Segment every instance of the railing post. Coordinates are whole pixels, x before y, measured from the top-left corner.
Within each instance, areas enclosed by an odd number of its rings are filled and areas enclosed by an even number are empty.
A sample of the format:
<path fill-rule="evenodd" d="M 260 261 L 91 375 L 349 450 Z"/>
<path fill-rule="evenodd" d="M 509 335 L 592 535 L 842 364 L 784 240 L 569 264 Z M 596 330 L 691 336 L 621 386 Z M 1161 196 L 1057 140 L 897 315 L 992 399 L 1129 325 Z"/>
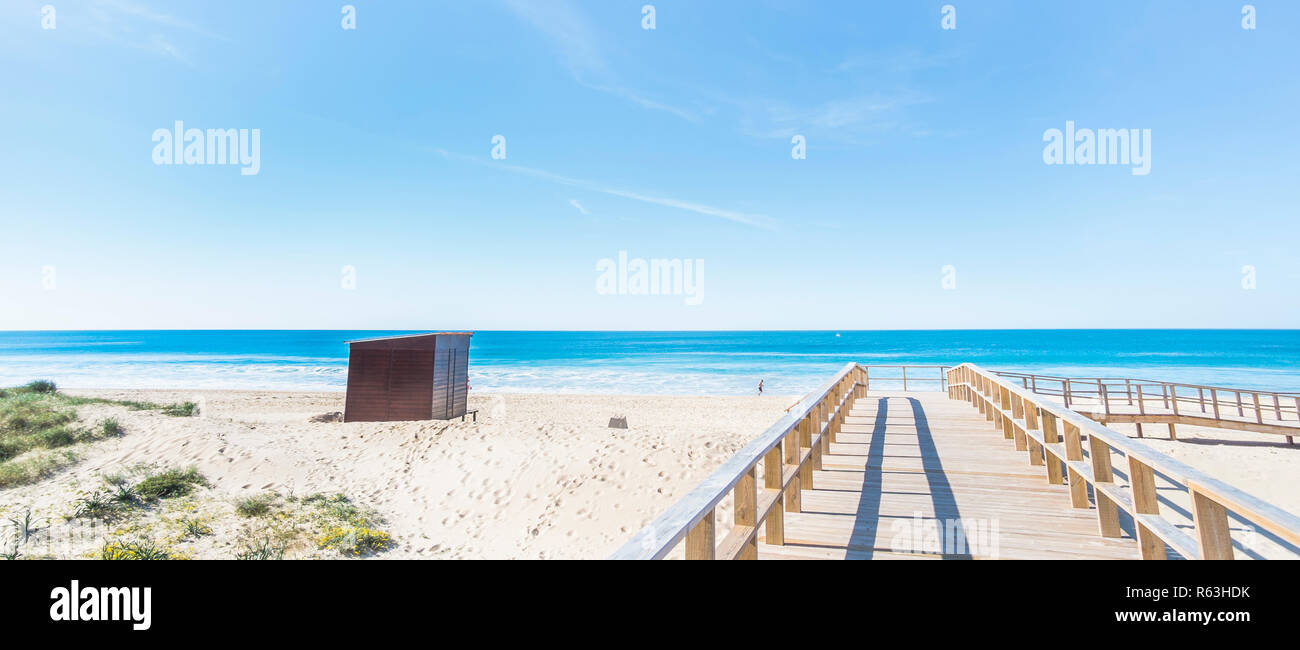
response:
<path fill-rule="evenodd" d="M 1133 403 L 1133 397 L 1132 392 L 1131 379 L 1125 378 L 1125 385 L 1127 397 L 1127 404 L 1131 406 Z"/>
<path fill-rule="evenodd" d="M 814 410 L 818 412 L 817 420 L 810 423 L 810 425 L 805 431 L 800 446 L 809 449 L 808 458 L 801 463 L 798 471 L 801 490 L 810 490 L 814 489 L 812 471 L 815 453 L 812 441 L 812 436 L 816 430 L 820 428 L 820 422 L 821 418 L 820 405 Z"/>
<path fill-rule="evenodd" d="M 1175 416 L 1179 415 L 1178 397 L 1176 392 L 1177 388 L 1177 385 L 1171 384 L 1170 389 L 1172 408 L 1173 412 Z"/>
<path fill-rule="evenodd" d="M 1256 417 L 1256 422 L 1262 424 L 1263 420 L 1259 395 L 1256 391 L 1253 395 L 1254 406 Z"/>
<path fill-rule="evenodd" d="M 907 392 L 907 377 L 906 366 L 902 366 L 902 378 L 903 392 Z"/>
<path fill-rule="evenodd" d="M 1009 389 L 1005 387 L 999 386 L 1001 399 L 1000 404 L 1001 408 L 998 412 L 1005 439 L 1012 439 L 1016 441 L 1015 447 L 1017 451 L 1024 451 L 1027 449 L 1023 432 L 1018 439 L 1013 417 L 1008 412 L 1012 410 L 1011 394 Z"/>
<path fill-rule="evenodd" d="M 1043 451 L 1037 442 L 1027 434 L 1029 429 L 1034 428 L 1030 424 L 1030 419 L 1028 412 L 1032 409 L 1032 405 L 1028 405 L 1023 398 L 1018 395 L 1012 395 L 1012 409 L 1013 429 L 1018 448 L 1023 444 L 1028 452 L 1031 465 L 1042 465 Z M 1014 420 L 1023 420 L 1024 424 L 1018 423 Z"/>
<path fill-rule="evenodd" d="M 690 560 L 713 560 L 716 556 L 715 523 L 715 510 L 711 509 L 687 534 L 685 544 L 685 559 Z"/>
<path fill-rule="evenodd" d="M 1244 417 L 1244 411 L 1242 401 L 1241 391 L 1235 391 L 1237 408 L 1239 417 Z"/>
<path fill-rule="evenodd" d="M 752 466 L 740 479 L 733 490 L 734 498 L 734 513 L 733 520 L 736 527 L 746 527 L 754 529 L 753 534 L 742 550 L 738 558 L 742 560 L 757 560 L 757 509 L 758 503 L 757 480 L 757 466 Z"/>
<path fill-rule="evenodd" d="M 767 491 L 777 493 L 775 505 L 771 509 L 765 520 L 765 542 L 770 545 L 784 545 L 784 497 L 781 493 L 784 471 L 781 448 L 779 443 L 765 455 L 764 466 L 764 486 Z"/>
<path fill-rule="evenodd" d="M 1061 470 L 1061 462 L 1054 457 L 1050 452 L 1046 452 L 1045 457 L 1048 480 L 1050 484 L 1059 485 L 1064 483 Z M 1050 427 L 1044 427 L 1043 432 L 1044 441 L 1048 444 L 1055 444 L 1060 441 L 1059 434 L 1056 426 L 1057 422 L 1052 418 Z M 1045 425 L 1047 420 L 1045 417 Z"/>
<path fill-rule="evenodd" d="M 1142 522 L 1139 515 L 1159 515 L 1159 505 L 1153 469 L 1130 454 L 1129 458 L 1130 480 L 1130 487 L 1133 505 L 1136 515 L 1134 520 L 1139 546 L 1140 557 L 1145 560 L 1158 559 L 1166 559 L 1164 542 Z"/>
<path fill-rule="evenodd" d="M 1111 412 L 1109 405 L 1109 400 L 1108 391 L 1105 385 L 1099 384 L 1100 395 L 1104 406 L 1104 413 L 1108 416 Z"/>
<path fill-rule="evenodd" d="M 1168 388 L 1169 388 L 1168 384 L 1161 382 L 1162 393 L 1163 407 L 1165 408 L 1169 408 Z"/>
<path fill-rule="evenodd" d="M 1114 538 L 1120 537 L 1122 533 L 1119 520 L 1117 504 L 1094 486 L 1098 483 L 1114 483 L 1111 456 L 1111 450 L 1109 445 L 1095 436 L 1089 435 L 1091 465 L 1093 474 L 1094 490 L 1100 536 Z"/>
<path fill-rule="evenodd" d="M 1089 507 L 1089 502 L 1087 484 L 1085 478 L 1072 467 L 1067 465 L 1067 471 L 1072 507 L 1084 509 Z M 1064 427 L 1065 448 L 1067 461 L 1082 461 L 1083 457 L 1080 432 L 1077 426 L 1067 422 Z"/>
<path fill-rule="evenodd" d="M 1217 389 L 1212 387 L 1210 390 L 1211 392 L 1212 407 L 1215 420 L 1216 419 L 1221 419 L 1220 417 L 1219 404 L 1217 398 Z"/>
<path fill-rule="evenodd" d="M 1071 386 L 1070 379 L 1066 378 L 1063 383 L 1064 402 L 1065 408 L 1069 408 L 1071 403 Z"/>
<path fill-rule="evenodd" d="M 784 443 L 785 466 L 797 467 L 800 461 L 801 451 L 800 441 L 808 422 L 808 417 L 800 421 L 799 425 L 786 435 Z M 784 497 L 785 512 L 801 512 L 801 497 L 800 474 L 796 471 L 786 489 Z"/>
<path fill-rule="evenodd" d="M 1300 418 L 1300 396 L 1297 396 L 1295 399 L 1297 415 L 1298 418 Z M 1287 435 L 1286 440 L 1289 445 L 1294 444 L 1293 436 Z"/>
<path fill-rule="evenodd" d="M 1189 486 L 1189 492 L 1192 499 L 1193 517 L 1201 559 L 1210 560 L 1232 560 L 1234 557 L 1228 517 L 1226 508 L 1209 497 L 1201 493 L 1193 486 Z"/>
<path fill-rule="evenodd" d="M 1139 412 L 1140 414 L 1145 415 L 1144 399 L 1142 389 L 1142 385 L 1139 383 L 1136 388 Z"/>

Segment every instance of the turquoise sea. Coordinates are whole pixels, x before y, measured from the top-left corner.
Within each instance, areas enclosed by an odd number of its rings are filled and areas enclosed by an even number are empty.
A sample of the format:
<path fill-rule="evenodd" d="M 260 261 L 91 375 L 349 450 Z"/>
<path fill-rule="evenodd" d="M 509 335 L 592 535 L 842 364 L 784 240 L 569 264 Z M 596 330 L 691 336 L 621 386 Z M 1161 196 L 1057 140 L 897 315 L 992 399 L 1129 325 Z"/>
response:
<path fill-rule="evenodd" d="M 1300 390 L 1300 330 L 974 330 L 954 331 L 550 332 L 482 331 L 473 335 L 470 359 L 473 391 L 679 394 L 750 394 L 761 378 L 770 394 L 800 394 L 813 388 L 848 361 L 876 364 L 950 364 L 973 362 L 989 369 L 1025 371 L 1083 377 L 1112 376 L 1290 391 Z M 343 390 L 346 376 L 347 340 L 404 333 L 393 331 L 86 331 L 0 332 L 0 386 L 49 378 L 68 388 L 226 388 L 288 390 Z"/>

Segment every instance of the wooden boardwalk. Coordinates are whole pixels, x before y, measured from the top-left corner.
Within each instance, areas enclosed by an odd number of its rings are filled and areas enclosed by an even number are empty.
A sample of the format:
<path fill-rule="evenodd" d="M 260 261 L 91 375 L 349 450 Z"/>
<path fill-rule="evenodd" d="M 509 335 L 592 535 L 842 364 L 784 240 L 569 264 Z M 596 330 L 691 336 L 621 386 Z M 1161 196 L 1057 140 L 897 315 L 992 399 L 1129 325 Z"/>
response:
<path fill-rule="evenodd" d="M 822 455 L 822 470 L 814 470 L 814 489 L 802 491 L 802 512 L 785 512 L 785 545 L 769 545 L 760 534 L 757 556 L 761 559 L 1138 559 L 1138 548 L 1130 530 L 1117 538 L 1099 537 L 1096 512 L 1072 508 L 1068 485 L 1050 485 L 1044 467 L 1030 465 L 1022 453 L 969 404 L 936 392 L 876 392 L 854 401 L 828 454 Z"/>
<path fill-rule="evenodd" d="M 925 373 L 942 369 L 942 392 L 890 392 L 870 388 L 881 369 L 850 362 L 818 389 L 811 392 L 658 517 L 631 536 L 610 559 L 665 559 L 678 547 L 686 559 L 1256 559 L 1300 556 L 1300 518 L 1204 473 L 1024 387 L 968 363 L 954 367 L 916 366 Z M 730 505 L 731 527 L 718 527 L 719 513 Z"/>

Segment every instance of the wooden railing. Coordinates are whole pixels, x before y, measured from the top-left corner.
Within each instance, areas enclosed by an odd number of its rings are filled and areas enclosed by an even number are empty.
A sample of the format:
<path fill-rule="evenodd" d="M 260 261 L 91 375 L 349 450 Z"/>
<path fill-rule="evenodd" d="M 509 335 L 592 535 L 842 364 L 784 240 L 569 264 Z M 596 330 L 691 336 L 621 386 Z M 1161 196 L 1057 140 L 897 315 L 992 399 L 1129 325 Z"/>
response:
<path fill-rule="evenodd" d="M 866 394 L 868 378 L 866 368 L 850 362 L 823 386 L 811 393 L 766 431 L 735 454 L 705 480 L 615 552 L 609 559 L 663 559 L 684 539 L 686 559 L 757 559 L 758 529 L 765 525 L 765 543 L 776 545 L 784 544 L 784 512 L 801 512 L 801 490 L 813 488 L 813 471 L 821 469 L 822 457 L 836 437 L 853 400 Z M 734 528 L 721 542 L 717 541 L 715 508 L 729 493 L 734 497 Z"/>
<path fill-rule="evenodd" d="M 866 375 L 876 382 L 878 389 L 883 390 L 891 390 L 892 386 L 885 382 L 894 383 L 901 382 L 901 390 L 905 391 L 914 390 L 920 384 L 919 390 L 935 390 L 942 392 L 947 390 L 947 375 L 952 366 L 940 365 L 880 365 L 872 364 L 868 366 L 862 366 Z M 912 373 L 909 378 L 908 370 L 912 368 Z M 909 390 L 909 381 L 913 388 Z"/>
<path fill-rule="evenodd" d="M 1011 372 L 995 372 L 999 376 L 1035 393 L 1062 397 L 1065 406 L 1082 412 L 1102 422 L 1136 422 L 1141 437 L 1141 423 L 1168 423 L 1174 436 L 1173 423 L 1183 423 L 1283 435 L 1294 445 L 1293 435 L 1300 435 L 1300 393 L 1267 391 L 1127 378 L 1078 378 Z"/>
<path fill-rule="evenodd" d="M 1300 544 L 1300 518 L 1239 490 L 1106 427 L 1031 390 L 1013 377 L 985 371 L 971 364 L 963 364 L 949 371 L 949 398 L 970 401 L 1006 439 L 1013 439 L 1016 450 L 1027 452 L 1030 465 L 1044 466 L 1048 483 L 1069 485 L 1072 507 L 1082 509 L 1095 508 L 1101 537 L 1122 537 L 1119 511 L 1128 512 L 1134 523 L 1140 556 L 1144 559 L 1165 559 L 1167 545 L 1181 556 L 1196 559 L 1232 559 L 1234 554 L 1228 513 L 1272 534 L 1293 549 Z M 1185 491 L 1190 498 L 1193 523 L 1192 534 L 1162 516 L 1156 481 L 1157 474 Z M 1127 461 L 1128 488 L 1117 485 L 1111 453 L 1120 452 Z"/>

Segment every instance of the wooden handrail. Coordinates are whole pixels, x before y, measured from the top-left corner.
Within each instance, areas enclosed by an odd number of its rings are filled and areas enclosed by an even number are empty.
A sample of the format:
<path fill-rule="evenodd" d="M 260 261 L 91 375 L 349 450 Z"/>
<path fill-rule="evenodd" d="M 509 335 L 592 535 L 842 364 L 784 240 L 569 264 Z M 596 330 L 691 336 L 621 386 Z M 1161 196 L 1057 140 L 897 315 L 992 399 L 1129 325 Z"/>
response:
<path fill-rule="evenodd" d="M 867 369 L 855 363 L 848 363 L 820 388 L 810 393 L 792 410 L 739 451 L 665 512 L 635 534 L 609 559 L 662 559 L 684 540 L 686 559 L 755 559 L 757 554 L 757 530 L 765 523 L 768 544 L 783 544 L 784 511 L 800 512 L 801 489 L 812 489 L 813 470 L 820 469 L 821 459 L 840 427 L 854 398 L 865 395 L 868 378 Z M 735 528 L 720 544 L 716 538 L 715 508 L 729 492 L 735 495 Z M 758 466 L 763 463 L 763 485 L 758 482 Z"/>
<path fill-rule="evenodd" d="M 1261 395 L 1288 397 L 1300 396 L 1300 391 L 1271 391 L 1187 383 L 1120 377 L 1070 377 L 1008 371 L 993 371 L 999 377 L 1043 381 L 1061 382 L 1068 380 L 1082 387 L 1095 386 L 1097 382 L 1103 382 L 1107 384 L 1129 382 L 1146 386 L 1161 386 L 1194 389 L 1214 390 L 1226 392 L 1239 392 L 1246 394 L 1255 393 Z M 1095 390 L 1088 391 L 1083 387 L 1072 392 L 1097 394 Z M 1048 393 L 1042 389 L 1036 392 Z"/>
<path fill-rule="evenodd" d="M 971 364 L 962 364 L 949 372 L 949 398 L 969 401 L 1007 438 L 1015 440 L 1017 450 L 1031 453 L 1031 464 L 1048 466 L 1048 481 L 1063 484 L 1062 465 L 1068 474 L 1073 507 L 1091 508 L 1086 487 L 1091 485 L 1101 537 L 1120 537 L 1118 510 L 1129 512 L 1135 522 L 1140 554 L 1145 559 L 1163 559 L 1166 543 L 1182 556 L 1195 559 L 1232 559 L 1233 551 L 1227 513 L 1231 512 L 1294 546 L 1300 546 L 1300 518 L 1110 429 L 1070 409 L 1041 398 L 1039 394 Z M 1155 483 L 1156 471 L 1188 492 L 1192 501 L 1194 537 L 1161 517 Z M 1126 491 L 1113 482 L 1111 451 L 1120 451 L 1128 462 L 1129 487 Z M 1090 449 L 1085 459 L 1081 440 L 1086 435 Z"/>
<path fill-rule="evenodd" d="M 1113 377 L 1072 378 L 995 370 L 996 375 L 1005 379 L 1019 380 L 1020 386 L 1039 394 L 1062 397 L 1066 405 L 1104 423 L 1117 421 L 1137 423 L 1139 438 L 1142 434 L 1141 423 L 1168 423 L 1172 439 L 1174 433 L 1173 425 L 1179 423 L 1282 435 L 1292 444 L 1300 426 L 1300 393 L 1244 389 L 1184 383 Z M 1097 400 L 1100 413 L 1088 413 L 1087 404 L 1079 402 L 1081 398 Z M 1116 403 L 1126 406 L 1136 406 L 1137 414 L 1115 410 Z M 1168 411 L 1164 412 L 1148 412 L 1149 402 Z M 1220 394 L 1232 395 L 1231 399 L 1225 400 Z M 1266 422 L 1265 413 L 1273 416 Z"/>

